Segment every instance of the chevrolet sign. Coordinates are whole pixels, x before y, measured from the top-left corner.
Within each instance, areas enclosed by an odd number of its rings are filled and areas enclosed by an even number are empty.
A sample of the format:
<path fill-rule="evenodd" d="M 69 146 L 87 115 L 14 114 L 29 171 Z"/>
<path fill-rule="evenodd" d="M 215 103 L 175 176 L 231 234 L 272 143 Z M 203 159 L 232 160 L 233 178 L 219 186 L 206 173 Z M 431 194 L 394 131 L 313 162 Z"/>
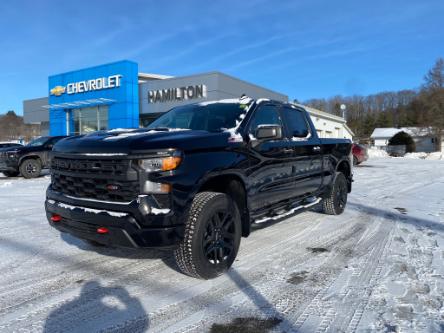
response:
<path fill-rule="evenodd" d="M 57 86 L 51 89 L 50 92 L 51 95 L 59 96 L 66 92 L 68 95 L 73 94 L 106 89 L 120 87 L 122 75 L 112 75 L 107 77 L 103 77 L 89 80 L 76 82 L 72 83 L 68 83 L 65 87 L 63 86 Z"/>
<path fill-rule="evenodd" d="M 50 94 L 52 95 L 59 96 L 64 93 L 65 93 L 66 88 L 61 86 L 57 86 L 55 87 L 50 90 Z"/>

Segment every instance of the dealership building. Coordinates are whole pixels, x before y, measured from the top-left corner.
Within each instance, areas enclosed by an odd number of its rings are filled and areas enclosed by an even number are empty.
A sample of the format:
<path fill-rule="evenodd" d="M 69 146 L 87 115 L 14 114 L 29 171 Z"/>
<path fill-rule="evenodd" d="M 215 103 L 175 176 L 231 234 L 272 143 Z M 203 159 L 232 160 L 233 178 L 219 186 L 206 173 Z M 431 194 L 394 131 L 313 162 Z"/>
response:
<path fill-rule="evenodd" d="M 284 102 L 288 101 L 288 96 L 219 72 L 211 72 L 187 76 L 175 77 L 163 75 L 140 73 L 136 62 L 125 60 L 74 71 L 48 76 L 48 96 L 23 101 L 24 122 L 30 124 L 40 124 L 41 135 L 78 135 L 100 130 L 119 128 L 134 128 L 147 125 L 161 114 L 176 106 L 203 101 L 233 98 L 239 98 L 242 94 L 254 98 L 267 98 Z M 342 118 L 334 119 L 322 111 L 314 110 L 318 112 L 316 118 L 324 116 L 326 121 L 335 123 L 337 130 L 334 136 L 345 137 L 349 138 L 351 135 Z"/>

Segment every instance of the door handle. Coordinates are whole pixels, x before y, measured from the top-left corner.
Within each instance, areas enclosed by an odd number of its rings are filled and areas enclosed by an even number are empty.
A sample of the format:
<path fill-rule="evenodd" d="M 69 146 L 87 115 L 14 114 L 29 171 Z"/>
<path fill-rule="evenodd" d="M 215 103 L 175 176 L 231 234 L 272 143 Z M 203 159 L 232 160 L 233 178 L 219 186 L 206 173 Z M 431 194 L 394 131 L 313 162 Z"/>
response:
<path fill-rule="evenodd" d="M 294 151 L 293 149 L 285 148 L 283 150 L 284 153 L 290 153 Z"/>
<path fill-rule="evenodd" d="M 314 152 L 320 152 L 321 151 L 321 147 L 319 146 L 314 146 L 313 149 Z"/>

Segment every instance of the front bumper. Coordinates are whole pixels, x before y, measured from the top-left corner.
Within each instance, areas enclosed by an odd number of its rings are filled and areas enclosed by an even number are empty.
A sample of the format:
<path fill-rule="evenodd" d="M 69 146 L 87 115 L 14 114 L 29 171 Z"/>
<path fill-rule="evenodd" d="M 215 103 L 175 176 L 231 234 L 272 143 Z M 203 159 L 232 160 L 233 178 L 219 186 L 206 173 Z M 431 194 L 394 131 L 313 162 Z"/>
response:
<path fill-rule="evenodd" d="M 49 188 L 47 192 L 47 198 L 45 204 L 46 213 L 50 225 L 62 232 L 66 232 L 78 238 L 95 241 L 109 246 L 138 248 L 174 247 L 182 240 L 184 233 L 184 225 L 178 223 L 179 219 L 173 212 L 166 210 L 151 210 L 156 207 L 155 201 L 149 196 L 144 196 L 127 203 L 119 203 L 88 200 L 66 196 Z M 105 227 L 110 231 L 105 234 L 101 234 L 96 231 L 101 227 Z M 58 223 L 50 220 L 53 215 L 61 215 L 61 219 Z"/>
<path fill-rule="evenodd" d="M 7 171 L 13 172 L 14 171 L 18 171 L 18 159 L 14 158 L 10 158 L 0 157 L 0 172 Z"/>

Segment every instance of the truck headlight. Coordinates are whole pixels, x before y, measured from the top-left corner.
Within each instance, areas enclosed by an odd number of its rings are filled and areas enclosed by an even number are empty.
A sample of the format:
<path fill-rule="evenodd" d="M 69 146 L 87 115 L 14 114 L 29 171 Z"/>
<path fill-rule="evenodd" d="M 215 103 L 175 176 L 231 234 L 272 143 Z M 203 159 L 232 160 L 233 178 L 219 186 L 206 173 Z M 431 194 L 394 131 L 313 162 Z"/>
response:
<path fill-rule="evenodd" d="M 168 171 L 176 169 L 180 164 L 182 160 L 183 159 L 179 156 L 167 156 L 169 157 L 155 158 L 154 158 L 139 160 L 139 166 L 143 169 L 148 172 L 163 171 Z"/>
<path fill-rule="evenodd" d="M 20 151 L 11 151 L 7 152 L 7 157 L 10 158 L 16 158 L 18 156 L 18 152 Z"/>

